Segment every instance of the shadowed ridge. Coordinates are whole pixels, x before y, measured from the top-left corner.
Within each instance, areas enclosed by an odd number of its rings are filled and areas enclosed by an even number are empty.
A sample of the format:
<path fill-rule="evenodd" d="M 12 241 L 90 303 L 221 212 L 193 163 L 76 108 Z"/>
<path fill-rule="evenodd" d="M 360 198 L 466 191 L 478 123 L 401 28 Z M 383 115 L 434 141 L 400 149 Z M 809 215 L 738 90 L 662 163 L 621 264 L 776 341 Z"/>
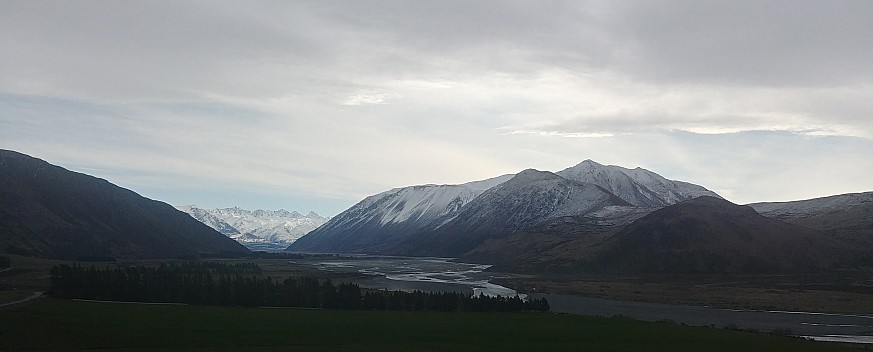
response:
<path fill-rule="evenodd" d="M 194 257 L 202 254 L 215 255 L 238 255 L 250 252 L 242 246 L 166 203 L 145 198 L 132 191 L 114 185 L 103 179 L 71 171 L 14 151 L 0 150 L 0 234 L 0 251 L 39 257 L 67 259 L 92 258 L 122 258 L 126 259 Z"/>
<path fill-rule="evenodd" d="M 634 273 L 730 273 L 811 272 L 830 268 L 844 260 L 841 255 L 846 250 L 822 232 L 764 217 L 748 206 L 740 206 L 719 198 L 703 196 L 655 211 L 639 219 L 615 234 L 609 242 L 609 247 L 597 258 L 596 265 L 600 271 Z"/>

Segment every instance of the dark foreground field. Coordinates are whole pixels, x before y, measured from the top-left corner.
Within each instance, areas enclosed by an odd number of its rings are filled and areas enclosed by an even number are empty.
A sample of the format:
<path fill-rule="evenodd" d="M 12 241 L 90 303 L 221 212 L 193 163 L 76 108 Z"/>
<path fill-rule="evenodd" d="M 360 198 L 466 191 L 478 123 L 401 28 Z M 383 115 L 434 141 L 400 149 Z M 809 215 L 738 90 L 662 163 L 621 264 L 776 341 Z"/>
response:
<path fill-rule="evenodd" d="M 16 308 L 0 310 L 0 350 L 35 350 L 58 351 L 94 350 L 155 351 L 482 351 L 705 351 L 837 351 L 858 350 L 861 346 L 821 343 L 786 337 L 704 328 L 685 327 L 659 323 L 544 313 L 492 313 L 380 312 L 153 305 L 84 302 L 43 298 Z"/>
<path fill-rule="evenodd" d="M 562 294 L 622 301 L 704 306 L 731 309 L 776 310 L 873 315 L 873 273 L 869 270 L 857 271 L 831 272 L 809 275 L 684 276 L 674 275 L 658 277 L 607 276 L 585 275 L 556 275 L 522 276 L 493 280 L 497 284 L 510 287 L 520 292 Z"/>

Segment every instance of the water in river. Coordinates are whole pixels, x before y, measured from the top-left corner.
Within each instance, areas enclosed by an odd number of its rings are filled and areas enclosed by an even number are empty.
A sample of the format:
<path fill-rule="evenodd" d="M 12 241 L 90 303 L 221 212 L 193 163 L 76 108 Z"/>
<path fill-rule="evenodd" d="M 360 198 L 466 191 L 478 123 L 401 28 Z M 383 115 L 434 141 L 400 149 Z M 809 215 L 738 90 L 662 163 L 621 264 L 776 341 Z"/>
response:
<path fill-rule="evenodd" d="M 634 302 L 615 301 L 575 296 L 547 294 L 533 294 L 534 298 L 544 297 L 548 299 L 552 311 L 556 312 L 610 317 L 620 315 L 641 320 L 655 321 L 664 320 L 696 326 L 734 327 L 742 329 L 752 329 L 764 332 L 780 331 L 817 340 L 862 343 L 873 343 L 873 315 L 829 314 L 800 312 L 731 310 L 706 307 Z M 511 289 L 488 282 L 501 275 L 483 271 L 490 265 L 462 263 L 454 262 L 446 258 L 420 258 L 377 256 L 348 256 L 344 257 L 316 257 L 296 262 L 310 265 L 326 271 L 370 274 L 374 277 L 357 281 L 361 287 L 394 290 L 441 292 L 457 292 L 478 294 L 528 297 Z"/>
<path fill-rule="evenodd" d="M 647 321 L 670 321 L 695 326 L 714 326 L 720 328 L 728 327 L 766 332 L 777 332 L 823 341 L 862 343 L 873 344 L 873 315 L 855 314 L 833 314 L 790 311 L 769 311 L 722 309 L 708 307 L 637 302 L 616 301 L 576 296 L 549 294 L 531 294 L 535 299 L 544 297 L 549 301 L 551 311 L 565 313 L 611 317 L 619 315 Z"/>
<path fill-rule="evenodd" d="M 297 262 L 312 265 L 322 270 L 336 272 L 353 272 L 371 275 L 374 277 L 357 281 L 360 287 L 369 288 L 410 291 L 417 290 L 431 292 L 455 292 L 510 297 L 517 295 L 523 298 L 527 297 L 509 288 L 494 284 L 488 281 L 501 276 L 483 271 L 491 265 L 475 264 L 454 262 L 446 258 L 421 258 L 378 256 L 352 256 L 348 257 L 315 258 Z"/>

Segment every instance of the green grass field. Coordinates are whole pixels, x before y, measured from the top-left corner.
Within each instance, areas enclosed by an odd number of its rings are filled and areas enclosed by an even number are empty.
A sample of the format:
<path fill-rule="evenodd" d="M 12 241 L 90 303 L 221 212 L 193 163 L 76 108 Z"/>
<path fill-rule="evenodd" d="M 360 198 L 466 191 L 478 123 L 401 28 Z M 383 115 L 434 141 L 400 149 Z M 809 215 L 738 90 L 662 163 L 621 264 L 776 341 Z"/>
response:
<path fill-rule="evenodd" d="M 589 351 L 846 351 L 861 348 L 857 346 L 813 342 L 792 338 L 734 331 L 676 326 L 668 324 L 544 313 L 494 314 L 420 312 L 378 312 L 190 306 L 170 306 L 83 302 L 43 298 L 19 308 L 0 310 L 0 350 L 36 350 L 59 351 L 97 350 L 151 351 Z"/>

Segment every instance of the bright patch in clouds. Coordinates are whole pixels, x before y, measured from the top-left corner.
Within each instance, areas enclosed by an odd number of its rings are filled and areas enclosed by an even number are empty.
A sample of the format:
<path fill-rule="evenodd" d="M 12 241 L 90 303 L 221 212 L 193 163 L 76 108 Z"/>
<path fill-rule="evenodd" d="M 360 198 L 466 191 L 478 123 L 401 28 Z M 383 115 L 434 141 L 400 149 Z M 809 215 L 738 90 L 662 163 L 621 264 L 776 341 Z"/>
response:
<path fill-rule="evenodd" d="M 372 93 L 370 94 L 358 94 L 350 97 L 349 99 L 342 103 L 342 105 L 349 105 L 353 106 L 357 105 L 380 104 L 386 104 L 387 95 L 383 93 Z"/>
<path fill-rule="evenodd" d="M 517 130 L 516 130 L 503 133 L 506 135 L 522 134 L 526 134 L 542 136 L 555 136 L 569 138 L 596 138 L 613 137 L 617 135 L 610 133 L 600 133 L 592 132 L 588 133 L 578 132 L 568 132 L 546 131 Z"/>

